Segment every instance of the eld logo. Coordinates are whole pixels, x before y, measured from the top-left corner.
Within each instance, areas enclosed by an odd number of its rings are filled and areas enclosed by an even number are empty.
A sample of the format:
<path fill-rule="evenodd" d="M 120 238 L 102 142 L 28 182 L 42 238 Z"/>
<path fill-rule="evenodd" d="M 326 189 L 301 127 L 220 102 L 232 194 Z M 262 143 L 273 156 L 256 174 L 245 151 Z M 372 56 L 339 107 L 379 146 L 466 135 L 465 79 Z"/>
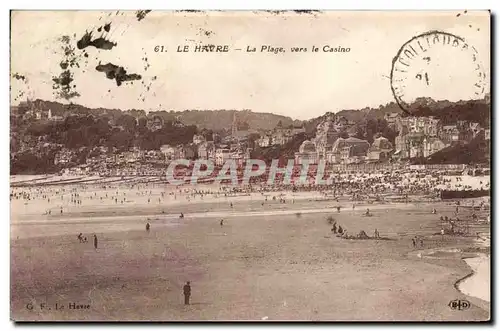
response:
<path fill-rule="evenodd" d="M 458 299 L 450 301 L 449 306 L 452 310 L 466 310 L 470 308 L 470 302 L 466 300 L 459 300 Z"/>

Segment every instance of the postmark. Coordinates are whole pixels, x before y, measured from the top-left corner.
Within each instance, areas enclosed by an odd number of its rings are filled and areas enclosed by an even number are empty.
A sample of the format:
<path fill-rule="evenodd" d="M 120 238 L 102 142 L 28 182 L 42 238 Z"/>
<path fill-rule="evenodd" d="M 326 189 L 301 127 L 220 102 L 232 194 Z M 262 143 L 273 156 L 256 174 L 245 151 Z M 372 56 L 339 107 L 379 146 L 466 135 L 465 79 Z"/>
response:
<path fill-rule="evenodd" d="M 392 92 L 396 101 L 402 110 L 413 115 L 424 101 L 428 106 L 430 101 L 441 101 L 445 100 L 452 101 L 479 99 L 484 97 L 486 86 L 486 76 L 478 52 L 474 46 L 469 43 L 463 38 L 450 33 L 439 31 L 430 31 L 414 37 L 404 43 L 393 59 L 390 79 Z"/>

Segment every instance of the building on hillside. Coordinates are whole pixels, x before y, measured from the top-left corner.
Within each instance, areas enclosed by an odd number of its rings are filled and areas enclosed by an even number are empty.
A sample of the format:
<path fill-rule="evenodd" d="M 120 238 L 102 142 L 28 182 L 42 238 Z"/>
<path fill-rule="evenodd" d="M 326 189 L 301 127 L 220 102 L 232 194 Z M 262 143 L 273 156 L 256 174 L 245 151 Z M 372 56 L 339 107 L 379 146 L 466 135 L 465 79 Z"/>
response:
<path fill-rule="evenodd" d="M 230 150 L 230 158 L 234 161 L 238 168 L 240 168 L 244 166 L 246 162 L 250 157 L 250 149 L 236 148 L 238 149 Z"/>
<path fill-rule="evenodd" d="M 264 134 L 257 140 L 257 144 L 261 147 L 266 148 L 264 147 L 268 147 L 272 145 L 272 135 L 270 134 Z"/>
<path fill-rule="evenodd" d="M 275 131 L 272 136 L 272 145 L 280 145 L 280 146 L 284 145 L 292 139 L 294 137 L 285 129 L 279 129 Z"/>
<path fill-rule="evenodd" d="M 154 132 L 155 131 L 160 130 L 162 129 L 164 125 L 164 121 L 162 117 L 157 115 L 155 115 L 155 116 L 147 118 L 147 127 L 149 130 Z"/>
<path fill-rule="evenodd" d="M 437 152 L 445 148 L 450 145 L 445 144 L 442 140 L 436 137 L 425 137 L 423 141 L 423 156 L 427 158 L 428 157 Z"/>
<path fill-rule="evenodd" d="M 72 150 L 65 148 L 62 149 L 56 153 L 54 160 L 54 164 L 57 165 L 61 165 L 65 166 L 71 162 L 76 156 L 76 152 Z"/>
<path fill-rule="evenodd" d="M 337 151 L 334 152 L 334 151 L 330 149 L 326 152 L 325 159 L 328 164 L 337 164 L 342 163 L 342 156 L 341 152 Z"/>
<path fill-rule="evenodd" d="M 398 132 L 403 131 L 403 127 L 406 127 L 406 131 L 409 133 L 417 133 L 432 137 L 437 137 L 440 133 L 441 125 L 441 121 L 433 117 L 423 117 L 412 116 L 404 118 L 398 117 L 396 123 L 397 121 Z"/>
<path fill-rule="evenodd" d="M 292 136 L 293 136 L 304 133 L 306 132 L 305 128 L 302 124 L 301 126 L 293 126 L 292 129 L 292 133 L 291 131 Z"/>
<path fill-rule="evenodd" d="M 133 163 L 139 161 L 141 157 L 141 153 L 140 152 L 132 151 L 127 151 L 122 153 L 122 157 L 125 163 Z"/>
<path fill-rule="evenodd" d="M 446 143 L 458 142 L 460 139 L 460 131 L 457 126 L 458 125 L 447 125 L 442 127 L 442 132 L 441 130 L 440 138 Z"/>
<path fill-rule="evenodd" d="M 355 137 L 358 133 L 358 128 L 354 125 L 352 126 L 346 130 L 346 132 L 349 138 L 350 137 Z"/>
<path fill-rule="evenodd" d="M 178 117 L 177 115 L 172 123 L 173 126 L 178 127 L 183 127 L 185 126 L 183 122 L 181 121 L 181 117 L 179 114 Z"/>
<path fill-rule="evenodd" d="M 328 155 L 330 159 L 336 161 L 340 160 L 340 163 L 356 163 L 366 158 L 367 153 L 370 147 L 368 141 L 352 137 L 346 139 L 342 138 L 338 138 L 332 146 L 331 151 Z"/>
<path fill-rule="evenodd" d="M 391 142 L 387 138 L 383 137 L 380 137 L 375 139 L 367 153 L 367 159 L 370 161 L 383 161 L 388 160 L 391 156 L 393 151 L 393 147 Z"/>
<path fill-rule="evenodd" d="M 338 132 L 343 132 L 349 128 L 352 124 L 343 116 L 335 116 L 334 121 L 334 129 Z"/>
<path fill-rule="evenodd" d="M 204 136 L 203 135 L 195 134 L 193 137 L 193 144 L 197 144 L 196 145 L 200 144 L 204 142 L 206 142 L 206 140 Z"/>
<path fill-rule="evenodd" d="M 320 123 L 317 128 L 316 137 L 315 136 L 314 141 L 316 148 L 317 154 L 320 159 L 326 158 L 326 153 L 337 140 L 341 137 L 341 132 L 337 131 L 333 122 L 331 121 L 325 121 L 327 122 Z"/>
<path fill-rule="evenodd" d="M 166 160 L 171 160 L 175 158 L 176 154 L 176 148 L 173 147 L 169 145 L 163 145 L 160 147 L 160 151 L 164 154 Z"/>
<path fill-rule="evenodd" d="M 221 146 L 215 150 L 215 164 L 218 166 L 223 166 L 227 160 L 230 160 L 232 156 L 230 149 L 225 146 Z"/>
<path fill-rule="evenodd" d="M 215 145 L 213 141 L 206 141 L 198 145 L 198 156 L 200 159 L 215 160 Z"/>
<path fill-rule="evenodd" d="M 54 114 L 50 108 L 48 111 L 48 120 L 57 122 L 64 121 L 64 117 L 59 115 L 54 115 Z"/>
<path fill-rule="evenodd" d="M 220 134 L 215 132 L 212 135 L 212 140 L 216 145 L 221 143 L 222 139 Z"/>
<path fill-rule="evenodd" d="M 257 131 L 253 130 L 247 125 L 243 127 L 242 123 L 240 123 L 237 117 L 237 113 L 235 111 L 233 115 L 233 120 L 231 126 L 231 137 L 235 140 L 239 140 L 239 141 L 248 139 L 248 136 L 253 133 L 258 133 Z"/>
<path fill-rule="evenodd" d="M 175 159 L 185 159 L 185 152 L 184 147 L 183 145 L 179 145 L 175 147 L 174 158 Z"/>
<path fill-rule="evenodd" d="M 398 121 L 402 118 L 401 117 L 400 113 L 393 112 L 391 113 L 386 113 L 384 116 L 385 121 L 387 122 L 388 126 L 389 127 L 395 131 L 397 130 Z"/>
<path fill-rule="evenodd" d="M 422 133 L 416 132 L 412 132 L 402 135 L 398 135 L 395 140 L 395 147 L 396 151 L 394 152 L 393 156 L 398 159 L 405 159 L 419 157 L 423 157 L 423 142 L 425 135 Z"/>
<path fill-rule="evenodd" d="M 190 160 L 198 158 L 197 157 L 198 148 L 196 144 L 191 143 L 184 146 L 184 155 L 186 159 L 190 159 Z"/>
<path fill-rule="evenodd" d="M 51 109 L 45 109 L 43 103 L 39 100 L 32 101 L 29 99 L 26 101 L 20 102 L 19 106 L 17 107 L 18 111 L 24 111 L 23 118 L 25 120 L 46 120 L 52 118 L 52 113 Z"/>
<path fill-rule="evenodd" d="M 295 153 L 295 163 L 298 164 L 302 164 L 306 162 L 310 164 L 317 164 L 318 162 L 318 154 L 314 142 L 307 140 L 306 140 L 299 146 L 299 151 Z"/>
<path fill-rule="evenodd" d="M 471 132 L 473 137 L 475 137 L 479 134 L 481 133 L 482 129 L 479 123 L 475 122 L 469 122 L 469 128 L 468 128 L 470 132 Z"/>
<path fill-rule="evenodd" d="M 426 137 L 421 133 L 411 133 L 408 135 L 409 151 L 409 157 L 412 158 L 420 158 L 424 156 L 423 149 L 423 141 Z"/>
<path fill-rule="evenodd" d="M 334 143 L 343 136 L 352 137 L 356 134 L 354 124 L 349 122 L 345 117 L 341 116 L 336 116 L 331 113 L 328 117 L 317 126 L 316 135 L 314 140 L 319 159 L 333 158 L 333 156 L 330 152 Z"/>

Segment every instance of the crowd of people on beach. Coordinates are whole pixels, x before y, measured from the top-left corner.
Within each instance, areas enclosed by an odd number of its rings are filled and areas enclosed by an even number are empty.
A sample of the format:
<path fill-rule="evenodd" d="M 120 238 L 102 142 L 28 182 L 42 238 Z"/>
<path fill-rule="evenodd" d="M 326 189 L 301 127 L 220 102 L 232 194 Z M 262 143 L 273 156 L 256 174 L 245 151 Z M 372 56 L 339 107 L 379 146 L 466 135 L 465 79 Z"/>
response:
<path fill-rule="evenodd" d="M 337 221 L 333 221 L 331 232 L 338 237 L 339 237 L 343 239 L 381 239 L 380 233 L 377 228 L 374 229 L 374 233 L 373 237 L 368 236 L 364 230 L 362 230 L 356 235 L 349 235 L 347 229 L 339 224 L 340 225 L 337 225 Z M 369 209 L 368 208 L 367 213 L 369 213 Z M 330 217 L 330 223 L 332 219 Z"/>
<path fill-rule="evenodd" d="M 125 204 L 134 201 L 133 197 L 127 197 L 127 191 L 135 192 L 135 197 L 147 197 L 147 204 L 161 204 L 170 199 L 176 200 L 181 196 L 188 202 L 194 199 L 202 200 L 208 196 L 217 199 L 222 197 L 227 198 L 258 193 L 267 197 L 278 198 L 280 203 L 286 203 L 282 194 L 286 192 L 298 193 L 303 192 L 315 192 L 326 199 L 330 198 L 347 197 L 354 201 L 363 201 L 371 198 L 382 199 L 384 195 L 398 195 L 408 202 L 409 197 L 417 195 L 424 195 L 438 197 L 440 191 L 444 189 L 455 190 L 489 189 L 489 179 L 484 179 L 471 183 L 465 182 L 461 176 L 448 176 L 441 174 L 414 171 L 410 172 L 379 173 L 375 174 L 366 173 L 348 174 L 331 174 L 331 183 L 327 185 L 300 184 L 277 182 L 270 184 L 264 181 L 256 182 L 246 185 L 233 186 L 225 184 L 220 185 L 194 186 L 187 184 L 175 186 L 169 186 L 161 182 L 150 183 L 118 182 L 98 184 L 74 184 L 72 189 L 57 185 L 12 187 L 10 200 L 23 200 L 27 204 L 34 200 L 46 200 L 49 205 L 56 198 L 60 198 L 59 205 L 79 206 L 85 203 L 85 199 L 105 202 L 110 200 L 115 204 Z M 87 189 L 92 192 L 86 194 Z"/>

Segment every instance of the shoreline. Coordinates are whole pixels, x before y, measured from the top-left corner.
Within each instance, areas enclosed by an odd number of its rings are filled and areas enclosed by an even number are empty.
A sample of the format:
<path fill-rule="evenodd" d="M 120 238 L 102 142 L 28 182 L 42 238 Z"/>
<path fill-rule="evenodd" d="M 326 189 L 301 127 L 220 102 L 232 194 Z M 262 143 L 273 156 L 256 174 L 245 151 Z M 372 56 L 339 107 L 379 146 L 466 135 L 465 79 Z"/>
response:
<path fill-rule="evenodd" d="M 428 263 L 437 262 L 448 259 L 458 262 L 457 266 L 461 264 L 460 270 L 466 268 L 467 272 L 461 277 L 455 280 L 452 285 L 456 291 L 467 298 L 475 306 L 491 314 L 489 267 L 491 261 L 490 246 L 478 246 L 475 240 L 464 246 L 458 245 L 410 252 L 409 256 L 418 257 L 419 260 L 428 261 Z M 488 290 L 486 293 L 483 286 L 486 281 L 488 284 Z M 472 248 L 481 249 L 485 251 L 472 252 Z M 432 256 L 436 253 L 441 253 L 441 256 Z M 487 266 L 488 272 L 481 267 Z M 478 269 L 483 270 L 482 272 L 478 272 Z M 479 260 L 477 264 L 473 262 Z M 448 256 L 443 254 L 449 254 Z"/>
<path fill-rule="evenodd" d="M 462 259 L 469 267 L 471 271 L 468 275 L 458 280 L 455 284 L 455 288 L 466 296 L 475 298 L 491 304 L 491 286 L 490 279 L 484 277 L 489 277 L 490 273 L 489 272 L 491 260 L 491 256 L 484 253 L 478 253 L 470 257 L 463 257 Z M 483 286 L 488 282 L 488 291 L 485 291 Z M 485 270 L 488 269 L 488 272 Z"/>

